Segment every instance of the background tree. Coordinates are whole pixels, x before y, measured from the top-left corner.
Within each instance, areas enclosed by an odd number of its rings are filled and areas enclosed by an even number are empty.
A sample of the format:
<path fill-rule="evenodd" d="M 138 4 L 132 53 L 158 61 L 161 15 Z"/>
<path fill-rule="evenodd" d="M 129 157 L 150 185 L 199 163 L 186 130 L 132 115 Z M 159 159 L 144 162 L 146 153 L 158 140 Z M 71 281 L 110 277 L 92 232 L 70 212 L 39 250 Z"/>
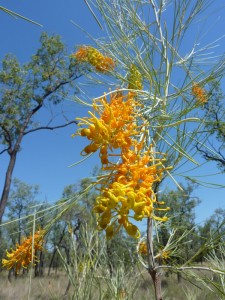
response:
<path fill-rule="evenodd" d="M 198 246 L 198 242 L 196 245 L 197 237 L 197 230 L 193 227 L 195 227 L 195 214 L 194 210 L 199 203 L 200 205 L 200 201 L 197 197 L 193 197 L 192 194 L 196 186 L 192 184 L 188 183 L 187 185 L 180 184 L 182 191 L 179 187 L 176 190 L 166 191 L 159 195 L 159 201 L 166 201 L 171 210 L 167 213 L 169 218 L 168 222 L 159 227 L 158 233 L 159 241 L 159 247 L 165 247 L 169 239 L 172 230 L 175 230 L 174 238 L 178 239 L 184 236 L 182 239 L 182 243 L 179 248 L 179 255 L 173 259 L 177 261 L 176 263 L 183 263 L 191 257 Z M 189 234 L 185 236 L 188 231 Z"/>
<path fill-rule="evenodd" d="M 216 162 L 219 168 L 225 173 L 225 98 L 222 91 L 221 87 L 220 82 L 216 81 L 211 84 L 211 91 L 208 96 L 209 100 L 204 106 L 205 113 L 204 117 L 206 124 L 205 128 L 206 134 L 204 137 L 204 144 L 197 144 L 197 148 L 206 160 Z M 206 137 L 209 135 L 209 138 Z"/>
<path fill-rule="evenodd" d="M 11 236 L 12 244 L 14 245 L 21 242 L 21 237 L 25 235 L 25 237 L 29 235 L 31 231 L 32 225 L 28 226 L 29 220 L 28 216 L 34 213 L 34 208 L 31 207 L 38 203 L 37 202 L 36 197 L 39 192 L 39 187 L 36 185 L 30 185 L 21 181 L 16 178 L 14 178 L 12 187 L 7 205 L 7 219 L 11 220 L 15 220 L 15 222 L 11 223 L 10 227 L 10 231 L 15 233 Z M 31 222 L 32 216 L 30 220 Z"/>
<path fill-rule="evenodd" d="M 225 233 L 225 210 L 221 208 L 217 208 L 214 213 L 207 219 L 206 220 L 203 225 L 198 227 L 200 238 L 201 236 L 201 240 L 202 244 L 209 239 L 212 235 L 216 236 L 217 234 L 217 243 L 224 243 Z"/>
<path fill-rule="evenodd" d="M 71 184 L 65 187 L 62 194 L 62 199 L 58 203 L 62 204 L 68 201 L 72 200 L 78 196 L 81 191 L 87 190 L 80 199 L 79 203 L 78 203 L 65 212 L 61 218 L 53 224 L 52 229 L 49 235 L 48 242 L 51 249 L 51 253 L 49 262 L 48 275 L 53 267 L 56 272 L 60 262 L 58 255 L 59 255 L 57 249 L 64 255 L 68 265 L 71 261 L 71 233 L 74 238 L 77 250 L 80 255 L 84 255 L 84 250 L 85 246 L 82 241 L 84 241 L 82 237 L 85 233 L 85 226 L 93 226 L 94 220 L 94 216 L 92 210 L 92 203 L 96 196 L 96 191 L 87 189 L 90 185 L 91 181 L 89 178 L 83 178 L 79 183 L 75 184 Z M 58 211 L 55 211 L 53 219 L 58 217 Z"/>
<path fill-rule="evenodd" d="M 48 102 L 48 107 L 52 108 L 57 104 L 62 102 L 64 97 L 69 93 L 74 84 L 75 80 L 82 76 L 85 72 L 85 68 L 77 63 L 75 58 L 68 55 L 64 45 L 61 41 L 59 36 L 49 36 L 44 32 L 40 39 L 41 46 L 32 57 L 29 63 L 21 65 L 15 57 L 11 55 L 6 55 L 2 62 L 2 67 L 0 71 L 0 95 L 1 99 L 0 106 L 0 154 L 7 152 L 9 156 L 9 161 L 6 173 L 4 186 L 0 202 L 0 223 L 1 223 L 5 208 L 9 195 L 13 171 L 15 165 L 18 152 L 20 150 L 22 141 L 25 135 L 30 134 L 38 130 L 52 130 L 63 127 L 76 122 L 73 120 L 67 120 L 62 124 L 56 124 L 49 126 L 49 121 L 47 126 L 35 123 L 34 117 L 40 110 L 45 108 Z"/>

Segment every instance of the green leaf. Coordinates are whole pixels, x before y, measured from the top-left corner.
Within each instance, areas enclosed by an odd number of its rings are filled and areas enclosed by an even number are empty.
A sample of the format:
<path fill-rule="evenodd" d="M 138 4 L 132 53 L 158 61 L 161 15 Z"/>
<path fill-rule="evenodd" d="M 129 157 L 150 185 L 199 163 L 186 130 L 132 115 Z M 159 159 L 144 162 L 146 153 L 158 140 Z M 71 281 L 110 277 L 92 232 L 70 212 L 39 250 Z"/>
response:
<path fill-rule="evenodd" d="M 10 15 L 13 17 L 17 17 L 16 18 L 18 17 L 24 20 L 39 26 L 42 27 L 44 26 L 42 25 L 41 24 L 36 22 L 21 15 L 8 9 L 4 7 L 0 6 L 0 10 L 1 10 Z"/>

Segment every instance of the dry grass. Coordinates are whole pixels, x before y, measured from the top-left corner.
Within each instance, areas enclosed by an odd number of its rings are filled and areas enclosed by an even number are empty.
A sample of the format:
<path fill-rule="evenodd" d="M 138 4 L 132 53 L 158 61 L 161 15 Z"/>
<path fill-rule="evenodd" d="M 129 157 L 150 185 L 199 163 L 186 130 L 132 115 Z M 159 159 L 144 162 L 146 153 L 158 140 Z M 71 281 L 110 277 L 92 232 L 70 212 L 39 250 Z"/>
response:
<path fill-rule="evenodd" d="M 53 274 L 49 276 L 38 277 L 32 279 L 31 288 L 31 295 L 28 299 L 29 275 L 20 275 L 17 279 L 12 278 L 11 283 L 7 277 L 7 272 L 0 273 L 0 299 L 3 300 L 48 300 L 77 299 L 71 295 L 73 295 L 74 287 L 70 286 L 70 293 L 64 297 L 69 281 L 67 275 L 63 271 L 59 271 L 57 274 Z M 192 300 L 212 300 L 223 299 L 218 297 L 205 288 L 200 289 L 192 285 L 187 281 L 182 278 L 179 284 L 176 277 L 177 276 L 173 275 L 168 277 L 163 277 L 162 284 L 164 296 L 164 300 L 181 300 L 185 299 Z M 98 300 L 126 300 L 134 299 L 143 300 L 147 299 L 152 300 L 154 299 L 154 293 L 151 285 L 148 273 L 144 273 L 138 277 L 137 287 L 132 295 L 129 291 L 129 285 L 123 288 L 119 288 L 117 297 L 112 295 L 103 279 L 99 285 L 94 286 L 95 291 L 89 299 Z"/>
<path fill-rule="evenodd" d="M 67 275 L 60 272 L 59 274 L 42 277 L 33 278 L 31 285 L 31 295 L 30 300 L 58 299 L 62 299 L 68 284 L 68 279 Z M 0 277 L 0 299 L 3 300 L 16 300 L 14 299 L 21 300 L 28 299 L 29 277 L 28 275 L 21 275 L 16 278 L 12 278 L 11 282 L 9 281 L 7 276 L 7 272 L 3 272 Z"/>

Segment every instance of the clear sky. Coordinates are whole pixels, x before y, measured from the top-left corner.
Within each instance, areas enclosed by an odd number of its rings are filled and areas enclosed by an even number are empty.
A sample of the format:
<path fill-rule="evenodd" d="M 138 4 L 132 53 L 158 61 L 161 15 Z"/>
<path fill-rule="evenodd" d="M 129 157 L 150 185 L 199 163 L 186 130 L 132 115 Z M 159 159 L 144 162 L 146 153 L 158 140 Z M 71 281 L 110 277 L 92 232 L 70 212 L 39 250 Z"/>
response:
<path fill-rule="evenodd" d="M 98 26 L 83 0 L 70 0 L 66 1 L 54 0 L 35 0 L 31 1 L 25 0 L 20 1 L 16 0 L 9 1 L 0 1 L 0 5 L 19 13 L 43 25 L 43 27 L 39 27 L 20 19 L 14 19 L 0 10 L 0 38 L 1 42 L 0 53 L 0 59 L 2 59 L 6 53 L 12 53 L 16 55 L 21 62 L 27 62 L 32 54 L 34 54 L 39 44 L 39 38 L 42 31 L 46 31 L 50 34 L 59 34 L 71 53 L 74 45 L 90 43 L 89 37 L 72 24 L 71 20 L 78 24 L 96 38 L 106 34 Z M 72 183 L 76 183 L 80 178 L 89 176 L 96 163 L 96 155 L 91 158 L 80 165 L 71 168 L 67 167 L 80 159 L 80 152 L 86 143 L 81 139 L 75 139 L 71 138 L 71 134 L 76 130 L 75 125 L 70 127 L 52 132 L 46 131 L 37 132 L 25 137 L 22 144 L 22 150 L 19 154 L 13 176 L 29 184 L 36 184 L 40 185 L 41 193 L 39 198 L 44 200 L 53 201 L 59 199 L 65 186 Z M 212 214 L 217 207 L 225 208 L 225 190 L 217 190 L 200 187 L 195 191 L 195 195 L 201 197 L 202 203 L 196 210 L 197 220 L 200 222 Z M 225 12 L 221 5 L 222 0 L 218 0 L 212 11 L 216 17 L 212 20 L 218 23 L 211 32 L 212 39 L 213 41 L 215 32 L 217 36 L 225 34 Z M 7 153 L 0 157 L 0 188 L 2 188 L 8 159 Z M 77 117 L 84 114 L 84 110 L 78 105 L 72 104 L 69 100 L 67 106 L 71 116 Z M 219 176 L 211 177 L 207 180 L 216 183 L 225 184 L 225 174 Z M 203 168 L 202 172 L 214 173 L 218 172 L 214 163 Z M 224 41 L 222 41 L 223 52 L 225 50 Z M 93 97 L 100 96 L 93 94 Z M 42 114 L 38 117 L 43 118 Z"/>

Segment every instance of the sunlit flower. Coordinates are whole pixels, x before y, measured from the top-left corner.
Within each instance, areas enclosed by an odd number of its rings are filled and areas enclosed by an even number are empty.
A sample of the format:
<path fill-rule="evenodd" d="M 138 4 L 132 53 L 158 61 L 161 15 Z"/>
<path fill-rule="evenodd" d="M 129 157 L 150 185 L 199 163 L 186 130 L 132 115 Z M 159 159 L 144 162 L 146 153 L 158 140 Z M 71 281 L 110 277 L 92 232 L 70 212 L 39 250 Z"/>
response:
<path fill-rule="evenodd" d="M 169 208 L 164 206 L 165 203 L 156 201 L 156 196 L 154 192 L 154 184 L 162 180 L 164 172 L 169 169 L 163 166 L 165 155 L 152 151 L 152 144 L 147 150 L 145 144 L 145 138 L 149 125 L 140 115 L 141 106 L 137 101 L 134 93 L 128 93 L 126 96 L 119 92 L 116 92 L 111 94 L 109 103 L 106 96 L 93 102 L 93 112 L 89 112 L 90 117 L 80 118 L 78 126 L 81 127 L 75 135 L 79 135 L 86 138 L 91 142 L 83 150 L 81 154 L 84 155 L 95 152 L 98 150 L 102 165 L 102 170 L 107 172 L 98 183 L 100 193 L 96 200 L 94 207 L 94 211 L 97 215 L 98 229 L 106 231 L 106 237 L 110 240 L 122 227 L 131 236 L 135 238 L 140 238 L 140 233 L 137 227 L 132 220 L 140 221 L 144 218 L 152 218 L 156 220 L 163 221 L 167 220 L 166 216 L 161 217 L 157 216 L 157 211 L 168 211 Z M 120 159 L 115 163 L 114 157 Z"/>
<path fill-rule="evenodd" d="M 162 175 L 166 168 L 162 166 L 161 159 L 154 158 L 154 164 L 151 153 L 145 152 L 139 154 L 134 151 L 130 150 L 120 156 L 122 160 L 120 164 L 113 164 L 103 169 L 112 171 L 102 183 L 100 190 L 100 195 L 96 198 L 96 202 L 93 210 L 99 215 L 98 220 L 99 229 L 105 229 L 108 239 L 122 227 L 125 229 L 128 234 L 134 237 L 139 237 L 139 232 L 137 228 L 130 220 L 131 218 L 137 221 L 150 217 L 156 220 L 162 221 L 166 221 L 168 217 L 160 217 L 154 214 L 158 211 L 168 211 L 169 207 L 164 207 L 165 203 L 156 201 L 156 197 L 153 190 L 153 184 L 161 180 L 162 179 Z"/>
<path fill-rule="evenodd" d="M 96 70 L 100 72 L 107 72 L 114 69 L 115 65 L 115 64 L 112 58 L 105 56 L 100 52 L 96 49 L 92 47 L 88 46 L 83 46 L 79 48 L 76 53 L 72 54 L 72 57 L 75 57 L 78 61 L 82 62 L 86 62 L 90 64 L 95 67 Z"/>
<path fill-rule="evenodd" d="M 43 239 L 45 232 L 44 230 L 38 230 L 34 235 L 34 236 L 31 235 L 27 238 L 23 238 L 21 244 L 17 244 L 15 250 L 12 249 L 10 252 L 6 251 L 6 253 L 7 259 L 2 259 L 2 265 L 9 270 L 10 269 L 15 268 L 17 274 L 21 268 L 27 268 L 32 261 L 32 244 L 33 246 L 33 253 L 35 254 L 38 249 L 39 251 L 43 250 L 42 243 L 43 245 Z M 36 262 L 37 258 L 34 254 L 34 262 L 35 260 Z"/>
<path fill-rule="evenodd" d="M 193 83 L 192 89 L 192 93 L 195 97 L 197 101 L 199 104 L 203 104 L 207 103 L 208 99 L 206 91 L 198 84 L 196 82 L 194 85 Z"/>
<path fill-rule="evenodd" d="M 78 126 L 88 126 L 79 130 L 77 134 L 86 138 L 92 142 L 82 150 L 82 155 L 86 155 L 90 153 L 95 152 L 100 148 L 100 156 L 102 164 L 104 165 L 109 163 L 108 155 L 110 151 L 117 149 L 121 151 L 126 148 L 130 148 L 134 143 L 133 137 L 139 133 L 137 124 L 138 110 L 140 106 L 131 94 L 125 96 L 120 93 L 115 93 L 111 95 L 110 102 L 104 97 L 102 99 L 94 101 L 93 106 L 93 112 L 89 112 L 90 117 L 86 117 L 78 119 L 80 121 Z"/>
<path fill-rule="evenodd" d="M 159 259 L 161 262 L 162 263 L 166 263 L 171 257 L 171 251 L 162 249 L 163 250 L 158 251 L 160 252 L 155 256 L 155 259 Z"/>
<path fill-rule="evenodd" d="M 143 87 L 143 80 L 142 76 L 137 67 L 135 64 L 132 64 L 129 71 L 128 80 L 128 88 L 130 89 L 134 89 L 141 90 Z"/>

